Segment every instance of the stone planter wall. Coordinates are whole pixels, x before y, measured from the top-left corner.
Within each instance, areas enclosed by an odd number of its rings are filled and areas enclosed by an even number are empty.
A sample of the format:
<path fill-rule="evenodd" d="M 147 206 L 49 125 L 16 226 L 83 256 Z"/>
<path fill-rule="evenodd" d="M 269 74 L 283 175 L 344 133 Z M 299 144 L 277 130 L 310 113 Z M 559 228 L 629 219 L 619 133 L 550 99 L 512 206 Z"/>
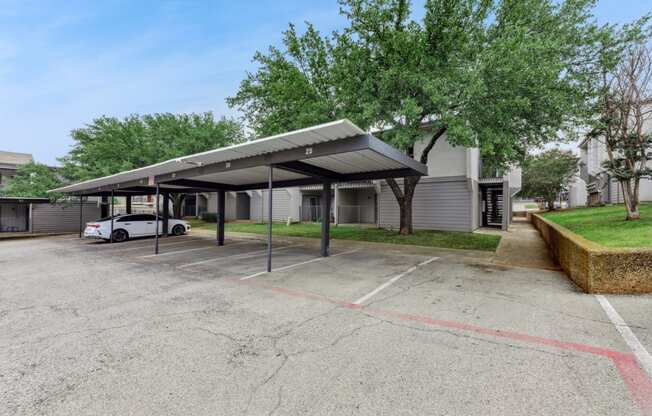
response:
<path fill-rule="evenodd" d="M 608 248 L 585 239 L 563 227 L 548 220 L 538 214 L 529 215 L 533 224 L 539 231 L 549 247 L 552 254 L 562 268 L 575 283 L 587 293 L 617 293 L 622 294 L 645 293 L 652 293 L 652 249 L 618 249 Z"/>

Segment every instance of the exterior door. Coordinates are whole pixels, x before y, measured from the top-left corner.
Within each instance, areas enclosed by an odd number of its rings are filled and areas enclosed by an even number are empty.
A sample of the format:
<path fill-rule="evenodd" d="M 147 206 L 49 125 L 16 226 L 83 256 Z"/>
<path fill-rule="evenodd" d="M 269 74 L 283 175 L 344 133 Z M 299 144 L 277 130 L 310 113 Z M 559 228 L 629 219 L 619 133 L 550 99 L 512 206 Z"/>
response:
<path fill-rule="evenodd" d="M 197 195 L 195 194 L 188 194 L 185 198 L 183 204 L 183 216 L 195 216 L 197 213 Z"/>
<path fill-rule="evenodd" d="M 236 194 L 236 220 L 250 220 L 250 199 L 249 194 L 242 192 Z"/>
<path fill-rule="evenodd" d="M 483 226 L 502 227 L 503 219 L 503 191 L 502 186 L 498 187 L 486 187 L 482 189 L 483 203 L 483 210 L 482 214 Z"/>
<path fill-rule="evenodd" d="M 21 232 L 28 231 L 29 227 L 29 206 L 22 204 L 4 204 L 0 206 L 0 232 Z"/>
<path fill-rule="evenodd" d="M 321 198 L 316 196 L 312 196 L 309 198 L 310 214 L 310 221 L 312 222 L 316 222 L 321 220 L 320 210 L 321 208 Z"/>

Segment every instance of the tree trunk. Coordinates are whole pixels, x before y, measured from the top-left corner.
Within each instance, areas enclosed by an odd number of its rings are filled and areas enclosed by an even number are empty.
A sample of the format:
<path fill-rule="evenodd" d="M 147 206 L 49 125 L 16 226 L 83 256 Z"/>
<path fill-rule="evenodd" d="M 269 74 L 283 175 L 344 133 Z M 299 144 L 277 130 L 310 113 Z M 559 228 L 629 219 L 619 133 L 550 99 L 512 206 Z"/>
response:
<path fill-rule="evenodd" d="M 399 186 L 397 181 L 393 177 L 385 180 L 394 194 L 399 206 L 399 235 L 408 235 L 413 233 L 412 212 L 412 203 L 415 189 L 420 179 L 419 176 L 403 178 L 403 189 Z M 429 154 L 438 139 L 446 132 L 447 126 L 443 125 L 437 130 L 431 138 L 428 144 L 424 149 L 419 159 L 422 164 L 427 164 Z"/>
<path fill-rule="evenodd" d="M 184 194 L 171 194 L 171 199 L 173 207 L 173 217 L 179 219 L 182 217 L 182 210 L 181 212 L 182 205 L 186 195 Z"/>
<path fill-rule="evenodd" d="M 547 203 L 549 212 L 550 211 L 554 211 L 555 209 L 555 198 L 551 199 L 548 199 Z"/>
<path fill-rule="evenodd" d="M 638 179 L 634 179 L 636 183 L 633 190 L 631 181 L 627 180 L 623 180 L 619 181 L 621 185 L 623 192 L 624 203 L 626 208 L 627 213 L 626 220 L 640 220 L 639 204 L 638 191 Z"/>
<path fill-rule="evenodd" d="M 400 219 L 399 224 L 399 235 L 408 235 L 413 233 L 412 214 L 412 202 L 415 188 L 420 178 L 416 177 L 417 178 L 404 178 L 404 185 L 402 191 L 394 179 L 388 180 L 388 182 L 396 197 L 398 191 L 401 197 L 397 196 L 397 201 L 399 205 L 399 215 Z"/>

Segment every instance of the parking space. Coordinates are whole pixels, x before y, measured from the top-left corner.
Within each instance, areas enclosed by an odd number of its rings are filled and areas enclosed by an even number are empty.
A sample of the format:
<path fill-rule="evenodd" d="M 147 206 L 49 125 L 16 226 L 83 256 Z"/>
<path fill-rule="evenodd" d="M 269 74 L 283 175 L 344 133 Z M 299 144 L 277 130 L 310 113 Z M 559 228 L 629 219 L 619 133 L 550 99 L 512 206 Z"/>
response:
<path fill-rule="evenodd" d="M 367 244 L 333 242 L 332 257 L 318 257 L 318 245 L 291 239 L 274 241 L 273 273 L 265 273 L 266 244 L 258 239 L 228 239 L 221 248 L 209 237 L 193 235 L 161 239 L 161 256 L 152 256 L 152 239 L 110 245 L 69 238 L 3 242 L 0 267 L 0 414 L 271 414 L 600 415 L 652 415 L 652 381 L 594 296 L 581 294 L 560 272 L 492 265 L 462 254 L 418 248 L 381 249 Z M 607 297 L 649 352 L 651 322 L 652 296 Z"/>

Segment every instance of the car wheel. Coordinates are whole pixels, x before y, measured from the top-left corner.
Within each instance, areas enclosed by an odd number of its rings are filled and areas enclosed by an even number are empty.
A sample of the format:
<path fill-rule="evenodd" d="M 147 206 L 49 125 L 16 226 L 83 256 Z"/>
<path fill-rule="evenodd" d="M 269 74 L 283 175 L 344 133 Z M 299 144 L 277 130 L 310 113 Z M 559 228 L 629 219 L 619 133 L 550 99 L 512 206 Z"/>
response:
<path fill-rule="evenodd" d="M 122 229 L 117 229 L 119 230 L 114 230 L 113 235 L 113 242 L 115 242 L 119 243 L 128 240 L 129 237 L 128 232 Z"/>
<path fill-rule="evenodd" d="M 178 224 L 174 226 L 172 230 L 172 234 L 175 236 L 179 236 L 184 234 L 185 232 L 185 227 L 181 225 Z"/>

